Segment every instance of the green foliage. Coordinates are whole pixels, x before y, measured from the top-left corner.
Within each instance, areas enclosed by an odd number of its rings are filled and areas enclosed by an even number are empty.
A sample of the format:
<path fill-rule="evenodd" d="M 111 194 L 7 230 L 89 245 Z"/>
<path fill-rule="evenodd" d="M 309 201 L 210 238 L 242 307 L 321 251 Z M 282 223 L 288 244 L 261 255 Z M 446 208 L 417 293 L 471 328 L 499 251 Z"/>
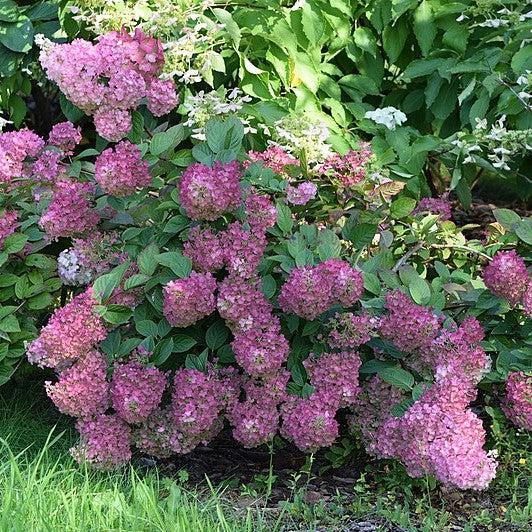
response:
<path fill-rule="evenodd" d="M 60 30 L 59 13 L 59 0 L 29 2 L 26 6 L 12 0 L 0 0 L 0 111 L 3 118 L 13 122 L 15 127 L 19 127 L 26 116 L 27 108 L 27 98 L 32 94 L 32 83 L 36 80 L 44 81 L 37 62 L 38 50 L 34 43 L 34 36 L 39 33 L 49 38 L 58 34 Z"/>

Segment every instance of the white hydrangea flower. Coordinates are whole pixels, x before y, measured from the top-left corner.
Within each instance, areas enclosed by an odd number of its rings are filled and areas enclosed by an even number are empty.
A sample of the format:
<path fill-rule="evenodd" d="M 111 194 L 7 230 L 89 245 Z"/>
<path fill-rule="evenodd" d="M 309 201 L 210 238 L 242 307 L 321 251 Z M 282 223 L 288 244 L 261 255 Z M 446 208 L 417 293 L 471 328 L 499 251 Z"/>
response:
<path fill-rule="evenodd" d="M 393 107 L 389 106 L 389 107 L 375 109 L 374 111 L 369 111 L 365 113 L 365 118 L 369 119 L 373 121 L 378 124 L 382 124 L 390 130 L 394 130 L 403 123 L 406 122 L 407 118 L 405 114 L 401 111 Z"/>

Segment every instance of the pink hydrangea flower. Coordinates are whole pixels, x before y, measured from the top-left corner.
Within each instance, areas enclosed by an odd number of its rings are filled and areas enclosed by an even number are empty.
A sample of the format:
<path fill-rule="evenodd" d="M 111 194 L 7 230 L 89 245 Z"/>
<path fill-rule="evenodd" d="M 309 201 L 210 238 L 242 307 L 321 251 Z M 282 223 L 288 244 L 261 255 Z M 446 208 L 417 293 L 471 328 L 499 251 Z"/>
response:
<path fill-rule="evenodd" d="M 231 410 L 229 418 L 233 428 L 232 436 L 246 448 L 252 448 L 270 442 L 276 434 L 279 428 L 279 424 L 280 416 L 276 405 L 268 401 L 247 399 L 249 400 L 237 403 Z"/>
<path fill-rule="evenodd" d="M 62 372 L 57 383 L 53 384 L 49 382 L 45 383 L 47 394 L 61 412 L 68 415 L 85 419 L 105 412 L 109 406 L 109 385 L 106 379 L 107 363 L 103 356 L 98 351 L 94 350 L 86 354 L 84 358 Z"/>
<path fill-rule="evenodd" d="M 16 211 L 4 211 L 0 218 L 0 251 L 3 246 L 6 238 L 12 234 L 18 229 L 19 225 L 18 220 L 18 215 Z"/>
<path fill-rule="evenodd" d="M 485 268 L 483 274 L 483 279 L 488 289 L 497 296 L 508 300 L 512 306 L 517 305 L 523 297 L 527 289 L 529 281 L 529 276 L 523 259 L 513 250 L 509 251 L 499 251 Z"/>
<path fill-rule="evenodd" d="M 247 231 L 240 222 L 233 222 L 227 229 L 221 237 L 224 243 L 224 260 L 229 273 L 247 279 L 252 278 L 255 274 L 267 244 L 266 238 L 263 232 L 257 231 Z"/>
<path fill-rule="evenodd" d="M 131 129 L 132 125 L 132 119 L 130 113 L 126 110 L 118 108 L 106 107 L 102 107 L 94 112 L 94 123 L 96 130 L 100 136 L 109 141 L 113 142 L 117 142 L 125 137 Z"/>
<path fill-rule="evenodd" d="M 312 385 L 318 393 L 322 392 L 334 395 L 342 408 L 353 403 L 360 391 L 358 380 L 361 363 L 360 358 L 356 352 L 341 352 L 339 353 L 326 353 L 322 354 L 318 357 L 312 356 L 304 361 L 304 365 Z"/>
<path fill-rule="evenodd" d="M 248 331 L 253 328 L 268 322 L 271 318 L 271 314 L 273 310 L 272 304 L 268 301 L 260 289 L 260 285 L 257 279 L 253 279 L 244 281 L 240 278 L 233 275 L 225 278 L 220 284 L 218 293 L 217 308 L 220 315 L 234 332 L 243 331 Z"/>
<path fill-rule="evenodd" d="M 95 308 L 97 304 L 91 287 L 84 292 L 75 297 L 65 306 L 55 310 L 47 325 L 41 329 L 39 337 L 30 344 L 27 351 L 28 360 L 41 366 L 56 368 L 62 368 L 86 356 L 98 343 L 106 338 L 107 333 L 101 319 L 96 313 Z"/>
<path fill-rule="evenodd" d="M 81 463 L 87 462 L 96 469 L 109 470 L 126 464 L 131 458 L 131 431 L 128 425 L 116 415 L 107 415 L 103 414 L 94 418 L 78 421 L 76 426 L 80 434 L 80 443 L 70 451 L 75 460 Z"/>
<path fill-rule="evenodd" d="M 291 271 L 287 280 L 280 290 L 279 305 L 284 312 L 291 312 L 301 317 L 312 320 L 336 303 L 346 306 L 351 306 L 359 299 L 363 291 L 363 281 L 361 273 L 350 266 L 347 262 L 337 259 L 330 259 L 314 267 L 303 267 L 295 268 Z"/>
<path fill-rule="evenodd" d="M 117 196 L 126 196 L 134 193 L 137 187 L 148 187 L 151 183 L 151 178 L 148 162 L 143 160 L 140 149 L 135 145 L 127 141 L 121 141 L 116 145 L 103 151 L 97 158 L 95 164 L 95 178 L 98 183 L 104 192 Z"/>
<path fill-rule="evenodd" d="M 271 146 L 266 150 L 261 152 L 253 151 L 248 152 L 249 161 L 244 162 L 244 166 L 245 168 L 249 167 L 252 162 L 260 162 L 265 167 L 270 169 L 275 173 L 279 175 L 286 175 L 288 165 L 296 167 L 299 166 L 299 161 L 278 146 Z"/>
<path fill-rule="evenodd" d="M 148 417 L 158 406 L 162 398 L 167 383 L 165 374 L 154 367 L 147 367 L 136 361 L 130 361 L 124 364 L 115 364 L 113 371 L 113 376 L 111 384 L 111 396 L 113 408 L 120 417 L 132 425 L 145 421 Z"/>
<path fill-rule="evenodd" d="M 183 254 L 192 260 L 193 268 L 199 272 L 214 272 L 220 270 L 224 265 L 225 254 L 222 244 L 223 234 L 216 234 L 209 228 L 202 228 L 198 225 L 189 230 L 188 238 L 183 247 Z"/>
<path fill-rule="evenodd" d="M 358 185 L 366 179 L 368 164 L 372 155 L 371 150 L 368 143 L 361 143 L 360 150 L 351 150 L 346 154 L 342 156 L 338 154 L 334 154 L 329 158 L 320 166 L 319 170 L 331 178 L 340 182 L 343 187 L 347 188 L 351 188 Z"/>
<path fill-rule="evenodd" d="M 148 108 L 153 115 L 159 117 L 167 114 L 178 105 L 179 99 L 173 81 L 169 80 L 154 79 L 148 86 L 147 91 Z"/>
<path fill-rule="evenodd" d="M 187 435 L 180 431 L 180 427 L 176 424 L 170 407 L 162 409 L 158 408 L 150 414 L 146 421 L 134 429 L 133 436 L 133 441 L 136 447 L 141 451 L 149 455 L 159 458 L 167 458 L 174 454 L 185 454 L 193 450 L 198 443 L 194 438 L 187 437 Z"/>
<path fill-rule="evenodd" d="M 9 183 L 15 178 L 27 177 L 28 171 L 25 164 L 28 158 L 36 158 L 44 146 L 44 140 L 32 131 L 25 129 L 18 131 L 0 133 L 0 182 Z"/>
<path fill-rule="evenodd" d="M 428 198 L 422 198 L 412 213 L 412 214 L 425 213 L 437 214 L 442 221 L 450 220 L 452 216 L 452 205 L 448 198 L 448 194 L 445 194 L 437 198 L 426 197 Z"/>
<path fill-rule="evenodd" d="M 172 397 L 172 416 L 180 431 L 190 438 L 194 438 L 198 443 L 209 440 L 219 430 L 221 421 L 220 417 L 225 407 L 224 383 L 213 372 L 203 373 L 197 370 L 184 368 L 178 370 L 175 375 Z"/>
<path fill-rule="evenodd" d="M 58 148 L 64 153 L 69 155 L 72 154 L 75 148 L 82 140 L 81 128 L 76 126 L 70 122 L 66 121 L 54 125 L 48 136 L 48 144 L 49 144 Z"/>
<path fill-rule="evenodd" d="M 203 220 L 214 221 L 224 213 L 236 210 L 241 203 L 240 170 L 237 161 L 225 164 L 216 161 L 212 168 L 200 163 L 191 164 L 183 174 L 179 186 L 180 200 L 183 208 L 189 217 L 195 220 Z"/>
<path fill-rule="evenodd" d="M 340 259 L 329 259 L 317 265 L 316 269 L 319 275 L 323 278 L 331 278 L 333 281 L 333 296 L 343 307 L 350 307 L 359 300 L 363 292 L 363 278 L 361 272 L 351 266 L 346 262 Z"/>
<path fill-rule="evenodd" d="M 281 435 L 291 441 L 301 450 L 305 452 L 314 452 L 323 447 L 330 447 L 339 436 L 339 426 L 335 416 L 338 405 L 337 399 L 331 396 L 326 391 L 312 394 L 309 398 L 303 398 L 292 396 L 281 406 L 282 420 Z"/>
<path fill-rule="evenodd" d="M 45 213 L 41 216 L 39 224 L 50 237 L 54 239 L 61 237 L 71 237 L 80 235 L 95 227 L 98 223 L 100 218 L 97 212 L 91 207 L 91 203 L 94 193 L 94 187 L 88 183 L 82 183 L 69 180 L 62 180 L 56 183 L 56 189 L 53 194 L 52 199 Z"/>
<path fill-rule="evenodd" d="M 291 312 L 299 316 L 309 320 L 313 320 L 319 315 L 329 309 L 334 299 L 334 280 L 316 268 L 305 266 L 292 269 L 288 278 L 282 287 L 279 297 L 279 305 L 284 312 Z"/>
<path fill-rule="evenodd" d="M 432 341 L 437 337 L 441 326 L 441 319 L 428 308 L 417 305 L 406 295 L 399 291 L 394 291 L 386 296 L 385 308 L 389 311 L 387 315 L 381 318 L 379 330 L 382 337 L 394 343 L 397 348 L 403 351 L 411 352 L 421 348 L 430 346 Z"/>
<path fill-rule="evenodd" d="M 66 167 L 62 162 L 63 153 L 57 151 L 47 150 L 41 153 L 31 167 L 31 176 L 33 180 L 46 183 L 55 183 L 60 178 L 66 178 Z"/>
<path fill-rule="evenodd" d="M 237 361 L 244 369 L 247 373 L 253 376 L 258 376 L 270 374 L 277 371 L 287 359 L 290 351 L 289 344 L 281 332 L 280 324 L 278 318 L 274 316 L 270 316 L 268 321 L 260 326 L 256 324 L 248 330 L 234 332 L 234 339 L 231 345 Z"/>
<path fill-rule="evenodd" d="M 158 40 L 145 35 L 138 28 L 132 36 L 125 31 L 106 33 L 94 44 L 78 38 L 69 43 L 55 44 L 45 40 L 41 50 L 40 61 L 49 78 L 56 83 L 65 96 L 75 105 L 89 115 L 94 115 L 94 121 L 97 132 L 109 141 L 119 141 L 132 129 L 131 111 L 137 107 L 143 98 L 147 98 L 150 108 L 157 114 L 169 111 L 176 103 L 175 89 L 171 81 L 163 81 L 158 78 L 164 63 L 164 57 L 161 44 Z"/>
<path fill-rule="evenodd" d="M 317 187 L 313 182 L 308 181 L 300 184 L 296 187 L 288 185 L 286 191 L 287 201 L 292 204 L 299 206 L 306 205 L 310 201 L 316 197 L 317 191 Z"/>
<path fill-rule="evenodd" d="M 216 301 L 214 293 L 216 289 L 216 281 L 211 273 L 200 273 L 192 272 L 188 278 L 172 281 L 164 287 L 163 313 L 170 324 L 175 327 L 188 327 L 204 317 L 212 313 L 216 308 Z"/>
<path fill-rule="evenodd" d="M 523 301 L 522 302 L 524 309 L 525 314 L 529 317 L 532 317 L 532 281 L 529 281 L 527 289 L 523 297 Z"/>
<path fill-rule="evenodd" d="M 348 312 L 346 313 L 337 313 L 329 322 L 330 331 L 328 338 L 328 344 L 333 348 L 342 350 L 345 349 L 354 349 L 368 342 L 375 333 L 377 323 L 377 319 L 367 314 L 356 315 Z"/>
<path fill-rule="evenodd" d="M 245 207 L 247 220 L 253 230 L 262 232 L 275 225 L 277 218 L 277 209 L 268 196 L 262 194 L 252 193 L 247 196 L 245 203 Z"/>
<path fill-rule="evenodd" d="M 532 430 L 532 375 L 528 375 L 521 371 L 510 373 L 506 384 L 506 395 L 502 404 L 503 410 L 507 416 L 514 424 L 527 430 Z"/>

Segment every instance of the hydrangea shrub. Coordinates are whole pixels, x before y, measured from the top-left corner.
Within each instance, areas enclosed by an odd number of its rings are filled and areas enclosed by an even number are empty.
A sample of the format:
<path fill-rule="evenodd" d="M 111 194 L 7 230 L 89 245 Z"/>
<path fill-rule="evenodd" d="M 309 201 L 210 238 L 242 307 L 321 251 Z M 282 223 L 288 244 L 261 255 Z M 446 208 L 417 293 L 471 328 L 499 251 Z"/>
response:
<path fill-rule="evenodd" d="M 7 200 L 0 234 L 5 248 L 24 222 L 37 228 L 39 241 L 49 249 L 62 284 L 62 299 L 49 301 L 50 313 L 36 338 L 25 338 L 28 361 L 55 371 L 57 379 L 46 383 L 47 394 L 61 411 L 76 418 L 81 442 L 71 452 L 76 459 L 104 470 L 127 463 L 135 450 L 159 457 L 186 453 L 214 438 L 227 425 L 237 441 L 248 448 L 270 443 L 279 435 L 306 453 L 328 448 L 347 430 L 375 456 L 400 460 L 412 476 L 430 475 L 460 489 L 484 489 L 495 476 L 496 460 L 486 447 L 486 432 L 479 414 L 471 408 L 480 384 L 502 383 L 512 369 L 523 372 L 511 377 L 501 403 L 508 416 L 518 425 L 526 424 L 529 381 L 522 376 L 529 368 L 517 330 L 525 331 L 530 280 L 524 260 L 513 250 L 519 238 L 512 230 L 488 235 L 486 242 L 468 241 L 449 218 L 447 198 L 417 204 L 406 182 L 396 183 L 377 171 L 368 145 L 341 154 L 334 151 L 323 128 L 291 115 L 280 121 L 276 139 L 259 151 L 237 115 L 206 121 L 202 141 L 184 123 L 153 125 L 155 109 L 135 111 L 146 117 L 147 130 L 130 132 L 126 115 L 136 108 L 158 76 L 163 60 L 159 43 L 147 36 L 114 32 L 93 43 L 80 41 L 65 45 L 43 44 L 43 60 L 60 88 L 90 116 L 101 136 L 118 143 L 80 152 L 80 132 L 71 124 L 56 125 L 47 142 L 28 130 L 0 136 L 5 163 L 0 170 Z M 18 195 L 23 195 L 23 218 L 14 209 Z M 510 339 L 503 350 L 497 342 L 501 333 Z M 81 50 L 85 56 L 78 63 L 72 60 Z M 505 334 L 505 322 L 516 326 Z M 96 116 L 105 114 L 105 128 Z"/>

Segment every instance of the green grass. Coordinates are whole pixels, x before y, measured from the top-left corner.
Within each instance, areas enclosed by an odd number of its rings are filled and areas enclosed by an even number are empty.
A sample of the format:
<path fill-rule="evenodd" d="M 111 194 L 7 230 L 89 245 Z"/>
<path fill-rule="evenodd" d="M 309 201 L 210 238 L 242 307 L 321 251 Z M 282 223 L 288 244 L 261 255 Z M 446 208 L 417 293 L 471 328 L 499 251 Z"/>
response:
<path fill-rule="evenodd" d="M 161 477 L 156 468 L 147 469 L 141 465 L 110 473 L 95 472 L 77 465 L 70 457 L 67 449 L 76 442 L 76 435 L 70 420 L 57 414 L 50 406 L 40 384 L 35 387 L 0 387 L 0 531 L 65 531 L 170 531 L 174 532 L 231 531 L 324 530 L 331 531 L 348 529 L 349 524 L 370 519 L 371 523 L 393 524 L 407 531 L 445 531 L 457 524 L 470 532 L 498 530 L 527 530 L 532 517 L 532 488 L 529 483 L 530 469 L 529 436 L 509 430 L 495 430 L 497 448 L 502 452 L 500 473 L 488 494 L 459 493 L 460 502 L 451 504 L 422 480 L 409 480 L 400 466 L 387 463 L 373 464 L 367 473 L 363 474 L 350 493 L 309 502 L 308 481 L 316 473 L 294 472 L 294 486 L 286 500 L 277 505 L 267 500 L 264 477 L 251 484 L 223 489 L 212 486 L 207 480 L 201 487 L 187 482 L 186 475 L 169 478 Z"/>

